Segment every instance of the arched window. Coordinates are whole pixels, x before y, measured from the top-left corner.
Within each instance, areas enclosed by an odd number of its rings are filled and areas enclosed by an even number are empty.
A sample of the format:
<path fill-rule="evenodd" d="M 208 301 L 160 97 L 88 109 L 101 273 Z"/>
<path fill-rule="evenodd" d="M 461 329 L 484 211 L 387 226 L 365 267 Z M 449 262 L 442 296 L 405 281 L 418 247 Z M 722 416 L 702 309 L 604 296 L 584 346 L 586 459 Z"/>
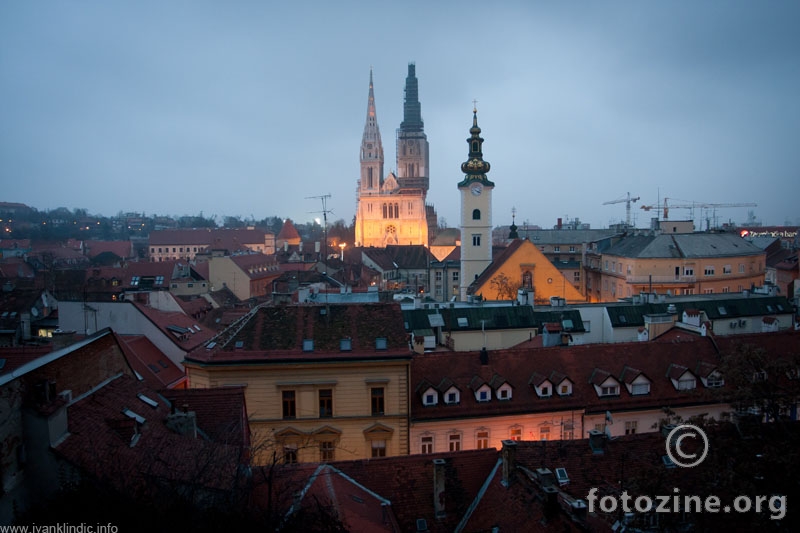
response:
<path fill-rule="evenodd" d="M 394 205 L 394 218 L 399 218 L 399 205 L 400 204 L 396 203 Z"/>
<path fill-rule="evenodd" d="M 474 152 L 478 152 L 479 150 L 479 144 L 477 141 L 473 141 L 472 144 L 472 151 Z"/>
<path fill-rule="evenodd" d="M 366 170 L 368 170 L 368 188 L 373 188 L 373 169 L 374 168 L 370 167 Z"/>
<path fill-rule="evenodd" d="M 383 216 L 384 220 L 386 218 L 388 218 L 387 209 L 387 205 L 385 202 L 382 206 Z"/>
<path fill-rule="evenodd" d="M 474 209 L 472 213 L 472 219 L 475 220 L 480 220 L 481 218 L 481 214 L 479 209 Z"/>
<path fill-rule="evenodd" d="M 523 273 L 522 280 L 522 287 L 528 289 L 532 289 L 532 274 L 530 271 L 526 271 Z"/>

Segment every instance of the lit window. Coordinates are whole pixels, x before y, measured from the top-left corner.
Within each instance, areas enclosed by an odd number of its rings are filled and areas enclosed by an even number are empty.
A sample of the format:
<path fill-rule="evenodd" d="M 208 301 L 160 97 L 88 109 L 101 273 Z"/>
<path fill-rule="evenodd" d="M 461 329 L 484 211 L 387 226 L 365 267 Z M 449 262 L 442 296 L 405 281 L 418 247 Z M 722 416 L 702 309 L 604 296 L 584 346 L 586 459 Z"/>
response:
<path fill-rule="evenodd" d="M 516 426 L 517 427 L 512 427 L 510 430 L 510 440 L 519 441 L 521 440 L 522 436 L 522 427 Z"/>

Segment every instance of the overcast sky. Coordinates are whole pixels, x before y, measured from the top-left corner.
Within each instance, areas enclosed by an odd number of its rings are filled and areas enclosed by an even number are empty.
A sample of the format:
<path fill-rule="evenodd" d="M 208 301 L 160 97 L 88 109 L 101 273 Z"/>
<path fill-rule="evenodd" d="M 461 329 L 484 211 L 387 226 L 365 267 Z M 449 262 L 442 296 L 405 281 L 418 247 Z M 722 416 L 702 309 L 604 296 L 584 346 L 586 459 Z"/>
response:
<path fill-rule="evenodd" d="M 395 132 L 401 121 L 407 63 L 415 62 L 431 164 L 429 200 L 450 226 L 458 226 L 460 165 L 465 159 L 474 98 L 494 183 L 493 224 L 510 224 L 512 206 L 517 208 L 517 222 L 552 227 L 558 217 L 579 218 L 597 228 L 625 219 L 625 204 L 601 205 L 630 194 L 641 198 L 631 211 L 641 227 L 654 215 L 638 208 L 668 197 L 678 202 L 734 203 L 755 202 L 759 207 L 718 209 L 719 220 L 743 222 L 751 209 L 763 224 L 799 224 L 800 143 L 800 1 L 473 2 L 469 1 L 338 2 L 200 1 L 1 1 L 0 5 L 0 201 L 21 202 L 40 209 L 81 208 L 107 216 L 123 210 L 172 215 L 287 217 L 303 222 L 318 217 L 322 202 L 305 197 L 330 194 L 331 219 L 352 222 L 371 65 L 387 170 L 395 169 Z M 674 209 L 670 219 L 688 218 L 688 210 Z"/>

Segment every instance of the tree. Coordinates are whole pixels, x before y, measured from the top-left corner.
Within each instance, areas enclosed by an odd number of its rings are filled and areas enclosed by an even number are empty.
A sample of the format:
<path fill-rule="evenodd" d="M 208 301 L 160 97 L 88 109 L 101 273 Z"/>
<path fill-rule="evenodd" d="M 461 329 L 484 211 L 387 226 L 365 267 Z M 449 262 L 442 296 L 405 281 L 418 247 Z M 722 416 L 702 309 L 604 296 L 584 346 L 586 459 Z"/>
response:
<path fill-rule="evenodd" d="M 521 287 L 521 283 L 512 281 L 508 276 L 501 272 L 490 280 L 490 285 L 496 292 L 496 299 L 501 300 L 506 299 L 513 300 L 516 298 L 518 289 Z"/>

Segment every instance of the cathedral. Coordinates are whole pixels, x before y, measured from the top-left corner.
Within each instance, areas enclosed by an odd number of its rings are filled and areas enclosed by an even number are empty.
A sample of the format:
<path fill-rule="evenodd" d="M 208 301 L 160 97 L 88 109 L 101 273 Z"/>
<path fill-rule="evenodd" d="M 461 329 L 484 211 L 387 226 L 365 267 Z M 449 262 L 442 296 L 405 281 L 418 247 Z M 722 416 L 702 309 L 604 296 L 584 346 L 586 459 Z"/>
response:
<path fill-rule="evenodd" d="M 422 120 L 415 66 L 412 62 L 408 67 L 406 82 L 403 120 L 396 134 L 396 170 L 384 175 L 384 153 L 376 114 L 372 70 L 370 74 L 367 114 L 360 151 L 360 176 L 357 187 L 355 234 L 355 245 L 369 247 L 384 247 L 388 245 L 429 245 L 429 239 L 433 238 L 437 226 L 436 215 L 433 207 L 426 204 L 426 197 L 429 186 L 429 147 Z"/>

